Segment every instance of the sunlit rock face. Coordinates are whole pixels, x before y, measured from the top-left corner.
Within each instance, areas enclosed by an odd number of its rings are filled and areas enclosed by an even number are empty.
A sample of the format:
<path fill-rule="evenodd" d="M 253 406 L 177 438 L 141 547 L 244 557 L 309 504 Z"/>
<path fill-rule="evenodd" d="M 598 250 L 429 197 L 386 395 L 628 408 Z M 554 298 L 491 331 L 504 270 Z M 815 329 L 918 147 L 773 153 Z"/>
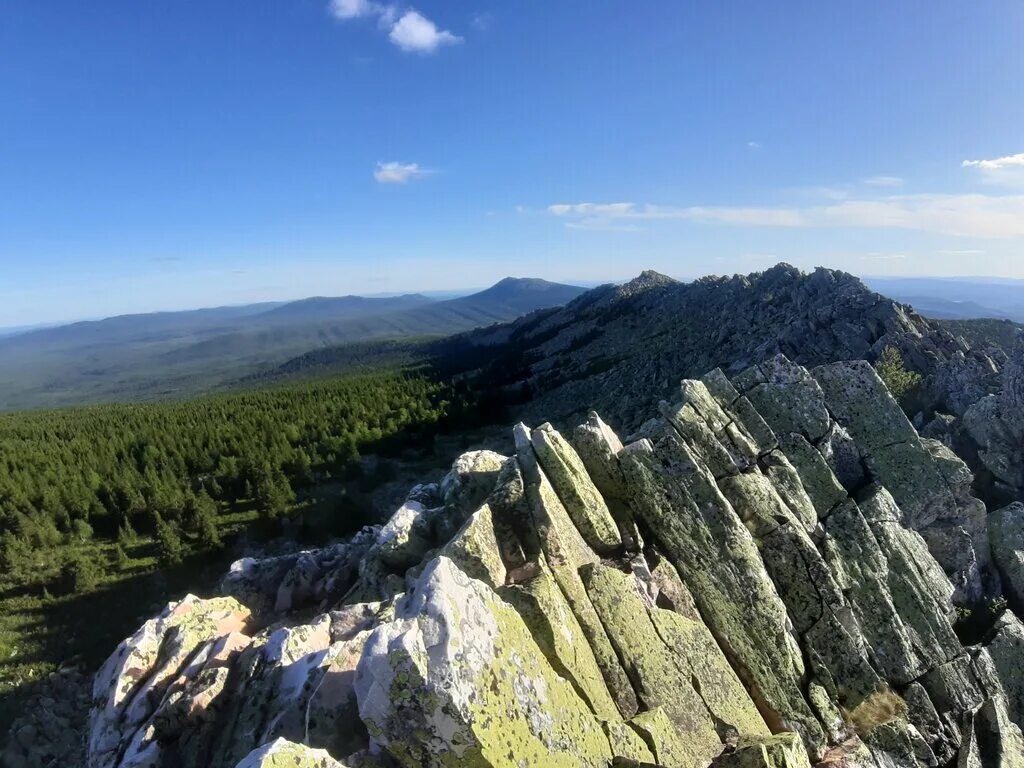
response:
<path fill-rule="evenodd" d="M 416 486 L 389 521 L 326 549 L 234 564 L 224 582 L 226 597 L 175 602 L 118 647 L 95 680 L 87 763 L 95 768 L 342 766 L 601 767 L 621 766 L 806 768 L 814 764 L 852 766 L 1020 766 L 1024 756 L 1024 628 L 1017 615 L 1024 590 L 1024 508 L 1014 504 L 991 515 L 971 493 L 972 473 L 944 444 L 920 437 L 868 364 L 835 363 L 808 370 L 779 355 L 727 375 L 720 370 L 681 383 L 676 397 L 660 405 L 632 442 L 623 440 L 596 412 L 564 436 L 550 424 L 514 426 L 514 457 L 479 451 L 459 457 L 440 484 Z M 964 646 L 952 626 L 959 613 L 1000 605 L 1002 583 L 1010 606 L 973 631 L 977 645 Z"/>

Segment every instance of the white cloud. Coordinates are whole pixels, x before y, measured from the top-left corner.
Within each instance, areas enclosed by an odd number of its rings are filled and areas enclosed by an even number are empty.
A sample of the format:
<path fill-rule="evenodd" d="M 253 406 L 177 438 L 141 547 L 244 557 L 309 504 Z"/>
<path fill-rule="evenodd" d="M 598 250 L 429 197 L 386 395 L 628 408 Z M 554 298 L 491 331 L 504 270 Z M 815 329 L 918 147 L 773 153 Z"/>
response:
<path fill-rule="evenodd" d="M 936 255 L 951 256 L 979 256 L 987 254 L 985 250 L 977 249 L 967 249 L 953 250 L 945 249 L 936 251 Z"/>
<path fill-rule="evenodd" d="M 574 204 L 555 204 L 548 207 L 549 212 L 558 216 L 588 216 L 619 217 L 633 215 L 635 207 L 633 203 L 612 203 L 606 204 L 584 203 Z"/>
<path fill-rule="evenodd" d="M 990 159 L 972 160 L 966 160 L 961 163 L 963 168 L 968 169 L 977 174 L 982 182 L 990 184 L 1014 187 L 1024 187 L 1024 152 L 1012 155 Z"/>
<path fill-rule="evenodd" d="M 389 39 L 404 51 L 420 53 L 432 53 L 441 46 L 454 44 L 461 42 L 461 38 L 445 30 L 441 30 L 431 21 L 414 10 L 408 10 L 394 23 L 389 34 Z"/>
<path fill-rule="evenodd" d="M 901 229 L 925 231 L 954 236 L 991 238 L 1024 238 L 1024 195 L 940 194 L 896 195 L 874 199 L 849 199 L 826 205 L 787 207 L 702 206 L 676 207 L 646 204 L 641 206 L 630 203 L 594 203 L 558 204 L 549 206 L 548 211 L 557 216 L 578 219 L 595 217 L 620 220 L 680 220 L 742 226 L 804 228 Z"/>
<path fill-rule="evenodd" d="M 439 29 L 436 24 L 414 9 L 400 11 L 396 5 L 377 2 L 373 0 L 330 0 L 329 11 L 336 19 L 343 21 L 367 17 L 376 18 L 380 27 L 388 32 L 389 40 L 404 51 L 425 54 L 432 53 L 442 46 L 461 42 L 462 38 L 446 30 Z"/>
<path fill-rule="evenodd" d="M 904 185 L 904 178 L 893 176 L 880 175 L 878 176 L 873 176 L 863 179 L 864 185 L 883 187 L 896 187 Z"/>
<path fill-rule="evenodd" d="M 761 149 L 761 144 L 757 141 L 747 141 L 747 147 L 753 150 L 757 150 Z"/>
<path fill-rule="evenodd" d="M 430 172 L 422 168 L 416 163 L 405 164 L 397 162 L 378 162 L 373 174 L 375 179 L 380 183 L 395 184 L 403 184 L 412 179 L 419 178 L 426 175 Z"/>
<path fill-rule="evenodd" d="M 1024 168 L 1024 153 L 1015 154 L 993 159 L 971 160 L 966 160 L 962 162 L 962 167 L 967 168 L 976 168 L 988 171 L 994 171 L 1018 168 Z"/>

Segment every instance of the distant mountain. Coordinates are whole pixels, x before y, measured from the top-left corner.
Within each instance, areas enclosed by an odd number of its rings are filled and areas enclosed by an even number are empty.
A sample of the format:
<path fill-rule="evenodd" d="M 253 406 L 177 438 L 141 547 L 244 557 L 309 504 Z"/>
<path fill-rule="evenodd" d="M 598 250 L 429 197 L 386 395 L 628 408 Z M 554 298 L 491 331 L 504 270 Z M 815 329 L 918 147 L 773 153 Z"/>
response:
<path fill-rule="evenodd" d="M 890 278 L 868 277 L 863 281 L 870 288 L 899 302 L 912 305 L 918 312 L 926 316 L 941 319 L 972 319 L 976 318 L 1007 319 L 1024 323 L 1024 280 L 989 278 Z"/>
<path fill-rule="evenodd" d="M 225 386 L 279 365 L 305 353 L 346 344 L 428 337 L 436 338 L 510 320 L 532 311 L 566 303 L 585 291 L 581 288 L 534 279 L 508 278 L 481 292 L 440 302 L 418 294 L 389 297 L 317 297 L 291 302 L 124 316 L 28 332 L 0 339 L 0 409 L 54 406 L 116 400 L 146 400 L 183 396 Z"/>
<path fill-rule="evenodd" d="M 12 346 L 32 350 L 52 349 L 69 347 L 80 348 L 86 345 L 163 341 L 219 332 L 239 325 L 250 319 L 282 306 L 283 302 L 267 302 L 245 305 L 219 307 L 194 310 L 122 315 L 99 320 L 79 322 L 30 330 L 19 334 L 16 340 L 9 340 L 3 345 L 9 350 Z"/>
<path fill-rule="evenodd" d="M 335 298 L 329 297 L 313 297 L 287 303 L 260 315 L 259 320 L 264 324 L 272 324 L 280 322 L 322 322 L 335 321 L 352 317 L 375 315 L 412 308 L 432 303 L 432 299 L 420 294 L 407 294 L 394 297 L 378 297 L 370 298 L 353 295 Z"/>

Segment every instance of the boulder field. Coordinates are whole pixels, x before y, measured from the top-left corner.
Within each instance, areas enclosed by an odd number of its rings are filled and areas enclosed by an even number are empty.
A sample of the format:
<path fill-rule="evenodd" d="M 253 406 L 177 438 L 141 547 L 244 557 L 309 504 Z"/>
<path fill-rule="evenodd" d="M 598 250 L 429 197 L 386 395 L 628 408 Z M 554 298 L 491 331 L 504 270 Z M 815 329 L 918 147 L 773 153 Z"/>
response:
<path fill-rule="evenodd" d="M 1024 507 L 1016 505 L 992 513 L 971 493 L 972 472 L 941 442 L 920 437 L 867 362 L 833 363 L 808 370 L 780 355 L 728 378 L 720 369 L 681 384 L 676 402 L 667 402 L 625 442 L 595 413 L 566 435 L 548 424 L 514 427 L 515 456 L 480 451 L 461 455 L 441 483 L 417 486 L 385 525 L 365 528 L 345 543 L 293 555 L 234 563 L 215 599 L 186 596 L 123 641 L 95 678 L 87 757 L 90 768 L 489 767 L 841 768 L 1024 767 L 1024 625 L 1017 616 L 1024 593 Z M 953 630 L 958 614 L 1000 606 L 966 646 Z"/>

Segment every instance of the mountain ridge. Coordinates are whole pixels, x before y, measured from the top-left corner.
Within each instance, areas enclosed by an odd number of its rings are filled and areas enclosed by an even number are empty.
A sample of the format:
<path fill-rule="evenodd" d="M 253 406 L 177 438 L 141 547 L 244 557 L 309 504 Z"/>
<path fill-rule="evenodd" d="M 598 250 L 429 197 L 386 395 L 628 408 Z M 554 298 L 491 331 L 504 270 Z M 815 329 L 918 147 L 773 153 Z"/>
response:
<path fill-rule="evenodd" d="M 288 303 L 118 317 L 41 330 L 0 340 L 0 409 L 45 407 L 125 400 L 147 400 L 201 393 L 223 387 L 304 352 L 344 342 L 431 336 L 438 337 L 511 319 L 538 308 L 564 302 L 585 291 L 581 288 L 539 280 L 512 278 L 475 294 L 440 301 L 411 294 L 394 297 L 332 297 Z"/>

